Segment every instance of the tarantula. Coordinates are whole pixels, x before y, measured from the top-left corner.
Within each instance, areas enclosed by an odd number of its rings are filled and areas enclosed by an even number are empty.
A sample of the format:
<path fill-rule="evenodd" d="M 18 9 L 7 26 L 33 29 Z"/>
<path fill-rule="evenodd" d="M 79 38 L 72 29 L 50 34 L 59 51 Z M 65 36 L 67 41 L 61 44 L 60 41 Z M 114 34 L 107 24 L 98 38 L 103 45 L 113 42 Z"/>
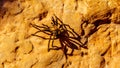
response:
<path fill-rule="evenodd" d="M 32 26 L 38 30 L 38 31 L 31 35 L 36 36 L 44 39 L 48 39 L 49 40 L 48 43 L 48 50 L 49 52 L 51 48 L 50 47 L 50 42 L 52 47 L 56 47 L 56 49 L 59 49 L 61 48 L 61 50 L 62 48 L 65 53 L 65 55 L 67 51 L 66 46 L 70 47 L 72 50 L 72 52 L 70 53 L 72 53 L 74 49 L 78 49 L 78 47 L 74 44 L 77 44 L 81 46 L 81 47 L 85 47 L 81 45 L 83 45 L 80 41 L 80 36 L 73 30 L 75 29 L 72 29 L 69 25 L 65 24 L 56 16 L 52 17 L 51 27 L 47 25 L 43 24 L 41 25 L 43 26 L 39 26 L 35 24 L 31 24 Z M 54 40 L 57 40 L 55 39 L 59 39 L 60 43 L 61 43 L 61 47 L 59 48 L 57 46 L 54 46 Z M 47 38 L 37 35 L 36 34 L 40 32 L 42 32 L 50 36 L 51 37 Z M 76 40 L 80 42 L 78 42 L 74 41 Z"/>

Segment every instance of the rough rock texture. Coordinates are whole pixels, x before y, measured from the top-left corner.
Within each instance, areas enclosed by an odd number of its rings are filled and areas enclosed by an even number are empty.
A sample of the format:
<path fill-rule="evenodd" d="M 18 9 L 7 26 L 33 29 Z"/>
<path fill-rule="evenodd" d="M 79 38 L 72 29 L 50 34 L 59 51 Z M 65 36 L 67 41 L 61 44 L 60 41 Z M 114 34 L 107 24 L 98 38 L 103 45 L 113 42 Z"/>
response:
<path fill-rule="evenodd" d="M 118 0 L 0 0 L 0 68 L 120 68 L 120 1 Z M 42 23 L 49 25 L 51 21 L 51 17 L 53 16 L 55 15 L 62 21 L 66 24 L 70 25 L 70 27 L 74 29 L 75 32 L 81 37 L 79 41 L 85 46 L 89 49 L 86 49 L 81 47 L 78 49 L 74 49 L 72 55 L 68 55 L 71 51 L 72 47 L 67 47 L 68 52 L 64 52 L 62 49 L 56 50 L 52 49 L 54 50 L 47 51 L 48 47 L 48 40 L 43 39 L 39 37 L 33 36 L 31 35 L 33 34 L 38 30 L 36 29 L 29 24 L 33 23 L 40 26 Z M 55 40 L 54 45 L 60 45 L 60 44 L 59 40 Z M 39 33 L 40 36 L 46 37 L 47 36 L 43 33 Z M 78 46 L 77 44 L 73 46 Z M 67 54 L 65 56 L 65 53 L 69 53 Z"/>

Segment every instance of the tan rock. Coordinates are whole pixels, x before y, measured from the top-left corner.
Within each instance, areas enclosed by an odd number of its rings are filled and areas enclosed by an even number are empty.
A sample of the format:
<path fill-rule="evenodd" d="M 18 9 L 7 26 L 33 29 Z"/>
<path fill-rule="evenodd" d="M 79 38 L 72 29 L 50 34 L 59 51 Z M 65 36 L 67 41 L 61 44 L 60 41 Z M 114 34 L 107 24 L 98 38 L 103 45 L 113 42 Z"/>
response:
<path fill-rule="evenodd" d="M 0 3 L 0 68 L 120 68 L 120 54 L 119 56 L 120 48 L 120 39 L 119 41 L 120 35 L 120 4 L 119 0 L 1 0 Z M 52 27 L 51 22 L 51 18 L 55 15 L 65 24 L 67 24 L 71 27 L 66 26 L 68 30 L 73 33 L 77 32 L 73 38 L 62 39 L 63 43 L 58 39 L 54 41 L 54 46 L 58 47 L 62 46 L 62 48 L 57 50 L 53 47 L 51 47 L 52 43 L 50 41 L 50 48 L 53 48 L 49 51 L 48 50 L 48 44 L 49 40 L 47 40 L 31 35 L 38 31 L 37 29 L 30 25 L 30 23 L 35 24 L 40 26 L 43 24 L 45 24 L 51 27 Z M 49 38 L 51 36 L 44 34 L 46 33 L 39 32 L 38 35 L 40 36 Z M 82 46 L 87 47 L 86 49 L 79 46 Z M 75 39 L 76 35 L 80 38 Z M 70 32 L 70 36 L 71 36 L 73 37 L 73 36 Z M 54 30 L 54 27 L 50 29 Z M 62 29 L 61 31 L 58 32 L 62 32 Z"/>

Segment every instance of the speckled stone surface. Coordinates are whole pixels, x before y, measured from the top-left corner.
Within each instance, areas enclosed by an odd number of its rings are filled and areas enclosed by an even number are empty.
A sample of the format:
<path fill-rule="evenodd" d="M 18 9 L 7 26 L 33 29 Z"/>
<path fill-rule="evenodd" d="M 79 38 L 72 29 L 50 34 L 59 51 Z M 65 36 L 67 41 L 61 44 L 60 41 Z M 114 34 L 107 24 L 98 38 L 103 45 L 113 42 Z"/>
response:
<path fill-rule="evenodd" d="M 1 0 L 0 3 L 0 68 L 120 68 L 120 1 L 118 0 Z M 63 48 L 56 50 L 50 50 L 48 53 L 48 40 L 43 39 L 39 37 L 33 36 L 31 35 L 33 34 L 38 30 L 36 29 L 30 25 L 30 23 L 35 24 L 40 26 L 43 24 L 50 25 L 51 21 L 51 19 L 55 14 L 64 24 L 68 24 L 79 36 L 79 40 L 73 40 L 81 42 L 81 46 L 87 46 L 87 49 L 80 47 L 78 49 L 74 49 L 74 46 L 79 46 L 78 44 L 74 44 L 70 47 L 66 45 L 65 44 L 67 51 L 63 50 Z M 59 40 L 55 40 L 53 45 L 60 46 L 61 46 L 60 42 Z M 43 37 L 50 37 L 44 33 L 40 32 L 42 33 L 37 34 Z M 74 50 L 70 56 L 69 53 L 71 53 L 72 49 Z M 66 40 L 63 44 L 66 42 L 69 44 Z M 64 54 L 67 53 L 69 54 Z"/>

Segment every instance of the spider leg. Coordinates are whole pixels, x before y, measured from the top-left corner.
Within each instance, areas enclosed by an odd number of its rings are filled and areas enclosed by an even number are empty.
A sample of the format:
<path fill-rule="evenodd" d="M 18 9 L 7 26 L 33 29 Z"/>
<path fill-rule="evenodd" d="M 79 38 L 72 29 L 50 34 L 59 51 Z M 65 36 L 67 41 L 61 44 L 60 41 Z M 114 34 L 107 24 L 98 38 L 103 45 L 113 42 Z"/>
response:
<path fill-rule="evenodd" d="M 68 56 L 67 58 L 67 52 L 68 50 L 66 46 L 64 46 L 64 53 L 67 60 Z"/>
<path fill-rule="evenodd" d="M 71 53 L 68 55 L 72 56 L 74 51 L 74 49 L 72 49 Z"/>
<path fill-rule="evenodd" d="M 69 39 L 69 41 L 77 44 L 81 46 L 82 48 L 82 42 L 79 41 L 77 42 L 73 40 Z"/>
<path fill-rule="evenodd" d="M 50 35 L 51 34 L 51 31 L 49 30 L 49 27 L 47 25 L 42 24 L 43 26 L 45 26 L 45 27 L 42 27 L 42 26 L 35 25 L 35 24 L 33 25 L 33 24 L 31 24 L 35 28 L 38 29 L 39 31 L 35 32 L 34 34 L 37 34 L 37 33 L 42 32 L 45 33 L 45 34 Z M 43 29 L 40 29 L 40 28 L 43 28 Z M 46 27 L 47 27 L 47 28 Z"/>
<path fill-rule="evenodd" d="M 45 31 L 43 30 L 42 32 L 48 35 L 51 35 L 50 31 Z M 49 32 L 49 33 L 48 34 L 48 32 Z"/>
<path fill-rule="evenodd" d="M 46 29 L 49 30 L 50 28 L 46 25 L 41 24 L 44 26 L 39 26 L 35 24 L 31 24 L 35 29 L 36 27 L 36 29 L 41 31 Z"/>
<path fill-rule="evenodd" d="M 69 41 L 77 44 L 81 46 L 79 47 L 82 47 L 86 49 L 88 49 L 85 45 L 84 47 L 85 43 L 84 45 L 83 43 L 79 41 L 77 42 L 73 40 L 69 39 Z"/>
<path fill-rule="evenodd" d="M 67 52 L 68 50 L 66 46 L 67 45 L 65 41 L 61 39 L 58 40 L 60 40 L 61 48 L 67 60 L 68 56 L 67 58 Z"/>
<path fill-rule="evenodd" d="M 42 32 L 48 35 L 52 35 L 51 34 L 43 30 L 40 30 L 36 32 L 35 31 L 34 35 L 40 32 Z"/>
<path fill-rule="evenodd" d="M 59 47 L 55 46 L 54 45 L 54 40 L 58 39 L 53 36 L 52 41 L 52 47 L 57 47 L 54 49 L 59 49 Z"/>
<path fill-rule="evenodd" d="M 44 26 L 48 28 L 49 28 L 49 26 L 44 24 L 41 24 Z"/>
<path fill-rule="evenodd" d="M 40 32 L 42 31 L 38 31 L 33 34 L 36 34 Z"/>
<path fill-rule="evenodd" d="M 52 35 L 51 34 L 48 42 L 48 53 L 50 50 L 50 43 Z"/>
<path fill-rule="evenodd" d="M 56 25 L 58 26 L 59 22 L 58 24 L 58 21 L 56 17 L 55 24 Z"/>
<path fill-rule="evenodd" d="M 72 34 L 73 37 L 75 37 L 75 35 L 72 31 L 68 30 L 66 30 L 68 33 L 69 35 L 69 33 Z"/>
<path fill-rule="evenodd" d="M 75 30 L 68 25 L 66 24 L 63 24 L 68 27 L 71 31 L 68 30 L 68 32 L 70 32 L 73 36 L 77 36 L 77 38 L 79 38 L 80 40 L 80 38 L 79 34 L 74 31 Z"/>
<path fill-rule="evenodd" d="M 33 34 L 31 35 L 36 36 L 46 40 L 49 40 L 51 38 L 47 38 L 37 35 Z"/>
<path fill-rule="evenodd" d="M 46 27 L 35 25 L 37 24 L 31 24 L 31 23 L 29 24 L 33 26 L 33 27 L 38 29 L 39 28 L 44 28 Z"/>
<path fill-rule="evenodd" d="M 54 17 L 52 17 L 52 21 L 53 25 L 56 25 L 57 27 L 58 23 L 57 18 L 55 21 Z"/>
<path fill-rule="evenodd" d="M 62 25 L 64 23 L 55 15 L 54 15 L 57 21 L 58 19 Z"/>
<path fill-rule="evenodd" d="M 54 47 L 54 37 L 53 35 L 52 43 L 52 47 Z"/>
<path fill-rule="evenodd" d="M 54 46 L 54 40 L 56 39 L 53 35 L 53 39 L 51 36 L 51 40 L 52 44 L 51 43 L 52 47 L 53 48 L 49 48 L 52 49 L 57 50 L 61 48 L 61 47 Z"/>

